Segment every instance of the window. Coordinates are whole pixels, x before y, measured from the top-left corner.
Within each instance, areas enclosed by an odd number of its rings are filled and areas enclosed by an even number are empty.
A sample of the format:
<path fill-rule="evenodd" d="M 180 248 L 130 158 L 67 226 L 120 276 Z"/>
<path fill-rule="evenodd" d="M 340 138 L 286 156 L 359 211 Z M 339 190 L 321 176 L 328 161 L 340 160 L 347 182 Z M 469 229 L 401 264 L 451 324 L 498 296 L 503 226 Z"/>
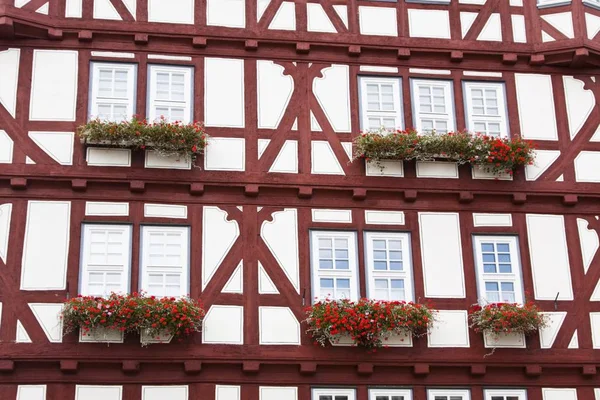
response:
<path fill-rule="evenodd" d="M 467 125 L 469 130 L 491 136 L 504 137 L 508 137 L 508 131 L 506 101 L 504 88 L 504 84 L 500 83 L 474 82 L 464 82 L 464 88 L 466 103 L 465 112 L 466 110 Z"/>
<path fill-rule="evenodd" d="M 368 298 L 378 300 L 388 300 L 409 301 L 413 300 L 411 261 L 409 248 L 410 244 L 409 233 L 368 232 L 365 239 L 367 266 L 368 288 Z"/>
<path fill-rule="evenodd" d="M 594 8 L 600 9 L 600 0 L 583 0 L 583 2 L 584 4 Z"/>
<path fill-rule="evenodd" d="M 93 118 L 97 118 L 108 121 L 117 122 L 130 119 L 134 113 L 135 96 L 136 66 L 132 64 L 106 63 L 96 63 L 92 63 L 91 86 L 90 115 Z"/>
<path fill-rule="evenodd" d="M 415 3 L 434 4 L 450 4 L 451 1 L 449 0 L 406 0 L 407 3 Z"/>
<path fill-rule="evenodd" d="M 84 295 L 97 296 L 108 296 L 111 292 L 120 293 L 129 293 L 129 286 L 131 243 L 131 225 L 114 225 L 84 224 L 82 236 L 82 251 L 80 285 L 80 293 Z"/>
<path fill-rule="evenodd" d="M 571 3 L 571 0 L 537 0 L 538 9 L 539 8 L 541 8 L 555 6 L 566 5 Z"/>
<path fill-rule="evenodd" d="M 394 130 L 403 128 L 403 118 L 401 92 L 401 78 L 379 77 L 360 77 L 361 115 L 361 126 L 363 130 L 377 130 L 383 127 Z"/>
<path fill-rule="evenodd" d="M 312 400 L 355 400 L 355 389 L 313 389 L 312 394 Z"/>
<path fill-rule="evenodd" d="M 320 300 L 327 299 L 345 299 L 358 300 L 358 285 L 356 253 L 356 234 L 352 232 L 311 231 L 313 298 L 317 296 Z"/>
<path fill-rule="evenodd" d="M 148 116 L 150 121 L 155 121 L 163 116 L 168 122 L 180 121 L 184 123 L 190 123 L 192 119 L 192 101 L 193 97 L 192 78 L 193 72 L 191 67 L 182 67 L 151 65 L 149 68 L 149 89 Z"/>
<path fill-rule="evenodd" d="M 188 294 L 189 246 L 189 227 L 143 226 L 141 238 L 141 288 L 151 295 L 163 297 L 168 296 L 180 297 Z"/>
<path fill-rule="evenodd" d="M 467 390 L 445 389 L 429 389 L 428 392 L 428 400 L 470 400 L 470 392 Z"/>
<path fill-rule="evenodd" d="M 525 390 L 505 389 L 495 389 L 491 390 L 485 389 L 485 395 L 484 399 L 487 400 L 526 400 L 526 394 Z"/>
<path fill-rule="evenodd" d="M 420 79 L 411 79 L 412 91 L 413 114 L 415 119 L 415 125 L 418 131 L 424 133 L 447 133 L 455 130 L 454 104 L 453 100 L 452 81 Z"/>
<path fill-rule="evenodd" d="M 407 389 L 369 389 L 369 400 L 412 400 L 412 394 L 411 390 Z"/>
<path fill-rule="evenodd" d="M 475 236 L 474 241 L 478 280 L 479 300 L 488 303 L 501 302 L 522 303 L 523 301 L 521 272 L 517 247 L 517 238 L 514 236 Z"/>

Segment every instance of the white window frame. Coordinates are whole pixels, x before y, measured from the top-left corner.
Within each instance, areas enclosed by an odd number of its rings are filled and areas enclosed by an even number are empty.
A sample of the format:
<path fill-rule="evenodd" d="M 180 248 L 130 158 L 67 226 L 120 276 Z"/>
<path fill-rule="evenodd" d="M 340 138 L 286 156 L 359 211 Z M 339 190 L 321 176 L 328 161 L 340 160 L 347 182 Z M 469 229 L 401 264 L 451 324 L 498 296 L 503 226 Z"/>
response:
<path fill-rule="evenodd" d="M 314 388 L 312 391 L 312 400 L 319 400 L 319 396 L 326 395 L 333 396 L 335 400 L 335 396 L 348 396 L 348 400 L 356 400 L 356 393 L 355 389 L 348 389 L 340 388 L 336 389 Z"/>
<path fill-rule="evenodd" d="M 375 299 L 374 293 L 375 289 L 375 279 L 400 279 L 404 280 L 405 301 L 413 301 L 414 297 L 411 250 L 411 239 L 409 233 L 393 232 L 365 232 L 365 253 L 368 283 L 367 288 L 367 297 L 371 299 Z M 388 270 L 384 271 L 380 270 L 375 270 L 374 266 L 373 251 L 373 239 L 385 239 L 400 240 L 402 244 L 401 249 L 402 255 L 403 271 L 398 271 Z"/>
<path fill-rule="evenodd" d="M 537 0 L 537 7 L 540 8 L 552 7 L 566 5 L 571 4 L 571 0 Z"/>
<path fill-rule="evenodd" d="M 462 400 L 470 400 L 471 396 L 470 395 L 470 390 L 466 389 L 428 389 L 427 394 L 428 392 L 428 400 L 435 400 L 435 396 L 447 396 L 449 400 L 450 396 L 462 396 Z"/>
<path fill-rule="evenodd" d="M 422 120 L 425 119 L 446 120 L 447 124 L 447 132 L 453 132 L 456 128 L 456 121 L 454 101 L 453 81 L 447 80 L 432 79 L 410 78 L 411 92 L 411 101 L 413 112 L 414 125 L 418 132 L 422 134 L 426 133 L 423 127 Z M 419 86 L 442 87 L 444 91 L 446 113 L 422 113 L 420 110 L 420 99 Z"/>
<path fill-rule="evenodd" d="M 369 389 L 369 400 L 376 400 L 376 396 L 404 396 L 404 400 L 412 400 L 412 389 Z"/>
<path fill-rule="evenodd" d="M 160 106 L 168 107 L 175 106 L 180 107 L 184 109 L 184 117 L 181 122 L 185 124 L 192 122 L 193 117 L 193 67 L 152 64 L 148 66 L 148 106 L 147 113 L 149 121 L 155 121 L 159 120 L 161 116 L 156 112 L 156 108 Z M 157 99 L 157 75 L 159 72 L 176 73 L 184 73 L 184 101 L 162 100 Z M 167 121 L 171 123 L 176 121 Z"/>
<path fill-rule="evenodd" d="M 430 4 L 443 5 L 447 5 L 451 3 L 451 0 L 406 0 L 407 3 L 413 3 Z"/>
<path fill-rule="evenodd" d="M 380 117 L 395 118 L 398 122 L 393 129 L 398 129 L 402 130 L 404 126 L 403 98 L 402 95 L 402 77 L 364 76 L 359 76 L 360 90 L 360 117 L 361 129 L 365 131 L 369 130 L 368 125 L 368 121 L 369 117 Z M 369 111 L 368 107 L 367 84 L 384 84 L 393 86 L 394 104 L 395 111 Z"/>
<path fill-rule="evenodd" d="M 523 292 L 523 285 L 522 272 L 518 244 L 518 240 L 517 236 L 506 235 L 502 236 L 498 235 L 474 235 L 473 239 L 475 254 L 475 262 L 477 274 L 477 281 L 479 300 L 482 305 L 490 303 L 495 303 L 495 301 L 487 301 L 486 296 L 485 281 L 501 282 L 510 282 L 514 284 L 515 300 L 516 304 L 523 304 L 524 299 Z M 481 246 L 482 242 L 487 242 L 508 244 L 511 257 L 511 265 L 512 273 L 484 273 L 483 260 Z M 503 302 L 501 298 L 499 302 Z"/>
<path fill-rule="evenodd" d="M 326 278 L 346 278 L 350 280 L 350 300 L 357 301 L 359 297 L 358 259 L 356 232 L 345 231 L 311 230 L 311 266 L 313 302 L 323 300 L 320 296 L 320 278 Z M 331 239 L 342 238 L 348 240 L 348 252 L 349 270 L 324 269 L 319 269 L 319 247 L 318 243 L 320 238 L 333 238 Z M 314 299 L 319 298 L 319 300 Z"/>
<path fill-rule="evenodd" d="M 79 293 L 83 295 L 89 295 L 89 273 L 94 272 L 113 272 L 122 271 L 121 283 L 121 290 L 114 291 L 118 293 L 128 293 L 130 285 L 131 265 L 132 237 L 132 226 L 127 224 L 108 224 L 82 223 L 81 248 L 80 275 L 79 284 Z M 127 241 L 124 245 L 127 252 L 125 256 L 126 260 L 122 267 L 114 265 L 107 265 L 95 267 L 90 265 L 89 254 L 89 246 L 92 244 L 89 241 L 93 229 L 112 230 L 117 230 L 123 232 Z M 110 295 L 110 293 L 105 293 L 104 296 Z"/>
<path fill-rule="evenodd" d="M 184 232 L 183 237 L 184 242 L 182 247 L 183 251 L 182 258 L 186 260 L 186 264 L 182 266 L 180 281 L 180 294 L 176 298 L 189 295 L 190 246 L 190 228 L 186 226 L 170 226 L 148 225 L 142 225 L 140 235 L 140 289 L 145 291 L 150 295 L 152 294 L 148 288 L 148 276 L 151 271 L 148 270 L 147 260 L 146 256 L 149 251 L 148 242 L 145 238 L 146 234 L 155 231 L 161 232 L 169 231 Z M 165 273 L 174 272 L 173 267 L 153 267 L 157 273 Z"/>
<path fill-rule="evenodd" d="M 106 98 L 106 101 L 117 104 L 124 104 L 127 110 L 125 119 L 114 121 L 119 122 L 123 120 L 130 120 L 135 113 L 136 93 L 137 71 L 137 64 L 95 62 L 91 62 L 90 86 L 89 116 L 92 120 L 98 116 L 98 104 L 103 102 L 99 98 L 99 86 L 100 70 L 104 68 L 109 68 L 115 70 L 120 70 L 128 72 L 127 93 L 127 99 Z"/>
<path fill-rule="evenodd" d="M 465 111 L 468 130 L 476 132 L 475 126 L 474 125 L 475 121 L 482 122 L 494 122 L 500 124 L 500 137 L 505 138 L 509 136 L 508 116 L 505 87 L 504 83 L 497 82 L 465 81 L 463 84 L 463 91 L 465 99 Z M 471 89 L 491 90 L 495 90 L 497 99 L 498 116 L 482 115 L 475 115 L 473 111 L 473 102 Z"/>
<path fill-rule="evenodd" d="M 491 400 L 493 396 L 517 396 L 519 400 L 527 400 L 526 390 L 522 389 L 484 389 L 484 400 Z"/>
<path fill-rule="evenodd" d="M 600 9 L 600 0 L 583 0 L 583 4 L 593 8 Z"/>

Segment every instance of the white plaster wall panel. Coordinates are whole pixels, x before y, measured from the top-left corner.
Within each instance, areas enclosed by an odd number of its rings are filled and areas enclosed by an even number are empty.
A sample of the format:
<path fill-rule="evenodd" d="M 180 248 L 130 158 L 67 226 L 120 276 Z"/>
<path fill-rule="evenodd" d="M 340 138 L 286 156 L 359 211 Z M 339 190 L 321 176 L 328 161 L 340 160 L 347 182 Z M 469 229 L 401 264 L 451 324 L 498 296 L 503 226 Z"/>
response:
<path fill-rule="evenodd" d="M 475 12 L 461 12 L 460 15 L 461 28 L 462 38 L 464 38 L 468 32 L 475 20 L 479 13 Z"/>
<path fill-rule="evenodd" d="M 581 151 L 574 161 L 575 167 L 575 174 L 577 182 L 600 182 L 600 152 L 588 151 Z"/>
<path fill-rule="evenodd" d="M 553 89 L 550 75 L 532 74 L 515 74 L 518 107 L 519 111 L 521 134 L 523 138 L 528 139 L 551 140 L 557 140 L 557 128 L 555 116 L 555 107 L 554 102 Z"/>
<path fill-rule="evenodd" d="M 78 52 L 63 50 L 34 50 L 30 107 L 30 120 L 43 121 L 75 121 L 76 115 L 76 107 L 78 72 Z"/>
<path fill-rule="evenodd" d="M 0 52 L 0 102 L 13 117 L 14 119 L 16 111 L 16 103 L 17 89 L 20 54 L 20 49 L 11 48 Z"/>
<path fill-rule="evenodd" d="M 276 212 L 272 214 L 272 221 L 264 221 L 261 227 L 261 237 L 296 290 L 299 294 L 299 265 L 298 242 L 298 230 L 297 209 L 284 209 L 283 211 Z"/>
<path fill-rule="evenodd" d="M 341 19 L 347 29 L 348 27 L 348 17 L 347 6 L 345 5 L 333 5 L 333 7 L 335 11 Z"/>
<path fill-rule="evenodd" d="M 556 339 L 558 333 L 565 319 L 567 312 L 544 312 L 543 315 L 547 316 L 549 322 L 547 326 L 539 330 L 540 344 L 541 349 L 551 349 Z"/>
<path fill-rule="evenodd" d="M 274 30 L 295 30 L 296 26 L 295 3 L 291 2 L 283 2 L 277 11 L 270 25 L 269 24 L 269 29 Z"/>
<path fill-rule="evenodd" d="M 62 201 L 29 201 L 28 206 L 22 262 L 21 285 L 21 290 L 63 290 L 66 286 L 66 274 L 69 245 L 71 202 Z"/>
<path fill-rule="evenodd" d="M 259 22 L 263 15 L 271 1 L 272 0 L 257 0 L 257 22 L 258 20 Z"/>
<path fill-rule="evenodd" d="M 93 19 L 118 20 L 122 20 L 118 12 L 114 7 L 110 1 L 111 0 L 93 0 Z"/>
<path fill-rule="evenodd" d="M 370 162 L 366 162 L 366 176 L 377 176 L 400 177 L 404 177 L 403 170 L 403 162 L 399 161 L 383 160 L 378 163 Z"/>
<path fill-rule="evenodd" d="M 297 387 L 259 387 L 259 400 L 298 400 L 298 391 Z"/>
<path fill-rule="evenodd" d="M 258 158 L 259 160 L 266 149 L 269 143 L 270 143 L 270 139 L 258 139 L 258 143 L 257 141 L 258 147 Z"/>
<path fill-rule="evenodd" d="M 137 18 L 137 0 L 121 0 L 124 2 L 123 3 L 132 16 L 134 20 Z"/>
<path fill-rule="evenodd" d="M 310 113 L 311 131 L 320 132 L 322 132 L 322 130 L 313 113 L 311 109 Z"/>
<path fill-rule="evenodd" d="M 398 70 L 399 71 L 397 67 L 377 66 L 365 65 L 361 65 L 360 67 L 360 71 L 363 72 L 375 72 L 394 73 L 398 73 Z"/>
<path fill-rule="evenodd" d="M 244 84 L 244 59 L 205 58 L 205 126 L 232 127 L 243 128 L 245 123 Z"/>
<path fill-rule="evenodd" d="M 0 130 L 0 164 L 8 163 L 8 164 L 12 163 L 13 153 L 13 141 L 4 130 Z"/>
<path fill-rule="evenodd" d="M 187 170 L 191 169 L 191 159 L 187 157 L 184 157 L 177 155 L 164 156 L 155 151 L 147 150 L 145 153 L 145 168 L 166 169 L 182 169 Z"/>
<path fill-rule="evenodd" d="M 552 42 L 556 40 L 546 32 L 542 30 L 542 42 L 544 43 L 548 42 Z"/>
<path fill-rule="evenodd" d="M 474 227 L 494 227 L 499 226 L 504 227 L 508 227 L 512 226 L 512 218 L 511 214 L 504 214 L 482 213 L 474 213 L 473 216 Z"/>
<path fill-rule="evenodd" d="M 509 3 L 510 6 L 523 6 L 523 0 L 510 0 Z"/>
<path fill-rule="evenodd" d="M 170 23 L 181 24 L 194 24 L 194 0 L 179 0 L 175 1 L 171 0 L 148 0 L 148 21 L 151 22 Z"/>
<path fill-rule="evenodd" d="M 122 386 L 108 386 L 76 385 L 75 400 L 122 400 Z"/>
<path fill-rule="evenodd" d="M 188 211 L 187 206 L 179 205 L 155 204 L 144 204 L 144 217 L 165 218 L 187 219 L 188 215 Z"/>
<path fill-rule="evenodd" d="M 359 6 L 359 19 L 360 33 L 364 35 L 391 36 L 398 36 L 398 29 L 396 11 L 396 7 L 381 7 Z"/>
<path fill-rule="evenodd" d="M 17 320 L 16 339 L 16 343 L 32 343 L 32 342 L 29 335 L 19 320 Z"/>
<path fill-rule="evenodd" d="M 352 223 L 352 210 L 330 209 L 312 209 L 312 218 L 313 222 L 339 223 Z"/>
<path fill-rule="evenodd" d="M 49 11 L 49 2 L 47 2 L 36 10 L 36 12 L 41 14 L 48 15 Z"/>
<path fill-rule="evenodd" d="M 578 337 L 578 332 L 576 329 L 568 345 L 569 350 L 570 349 L 575 349 L 579 348 Z"/>
<path fill-rule="evenodd" d="M 425 296 L 435 298 L 465 298 L 464 275 L 459 215 L 455 213 L 419 213 L 420 236 L 424 278 Z"/>
<path fill-rule="evenodd" d="M 206 314 L 203 324 L 202 337 L 203 335 L 203 343 L 222 344 L 232 344 L 239 345 L 243 344 L 243 306 L 217 305 L 213 305 Z"/>
<path fill-rule="evenodd" d="M 271 279 L 260 262 L 259 260 L 258 264 L 259 278 L 259 285 L 258 290 L 259 294 L 280 294 L 276 286 Z"/>
<path fill-rule="evenodd" d="M 595 349 L 599 349 L 600 347 L 600 312 L 594 312 L 590 313 L 590 320 L 591 324 L 592 338 L 593 348 Z"/>
<path fill-rule="evenodd" d="M 457 163 L 447 162 L 442 162 L 436 161 L 432 162 L 426 161 L 418 161 L 416 164 L 416 169 L 417 177 L 422 178 L 447 178 L 458 179 L 459 177 L 458 167 Z"/>
<path fill-rule="evenodd" d="M 600 389 L 594 389 L 594 392 L 596 400 L 600 400 Z"/>
<path fill-rule="evenodd" d="M 241 171 L 245 171 L 245 139 L 241 138 L 219 138 L 213 137 L 209 139 L 209 143 L 205 151 L 204 164 L 205 170 Z"/>
<path fill-rule="evenodd" d="M 569 129 L 571 138 L 575 137 L 592 111 L 595 106 L 595 99 L 593 93 L 589 90 L 584 89 L 584 82 L 571 76 L 563 76 L 567 114 L 569 125 Z"/>
<path fill-rule="evenodd" d="M 46 385 L 19 385 L 17 391 L 17 395 L 16 400 L 46 400 Z"/>
<path fill-rule="evenodd" d="M 502 72 L 498 72 L 478 71 L 463 71 L 463 75 L 466 76 L 475 76 L 479 77 L 480 76 L 485 77 L 489 77 L 502 78 L 503 76 Z"/>
<path fill-rule="evenodd" d="M 330 145 L 327 141 L 311 141 L 311 173 L 315 174 L 336 175 L 345 175 L 343 170 Z"/>
<path fill-rule="evenodd" d="M 276 64 L 272 61 L 258 60 L 257 65 L 258 128 L 276 129 L 278 126 L 289 103 L 294 87 L 294 82 L 292 77 L 288 75 L 284 75 L 284 68 L 280 65 Z"/>
<path fill-rule="evenodd" d="M 543 400 L 577 400 L 577 389 L 563 388 L 542 388 L 542 394 Z"/>
<path fill-rule="evenodd" d="M 10 227 L 12 212 L 12 204 L 10 203 L 0 205 L 0 259 L 6 264 L 8 252 L 8 248 L 10 233 Z"/>
<path fill-rule="evenodd" d="M 127 149 L 111 149 L 105 148 L 87 147 L 86 159 L 88 166 L 100 166 L 123 167 L 131 167 L 131 150 Z"/>
<path fill-rule="evenodd" d="M 123 202 L 124 203 L 108 202 L 86 202 L 85 211 L 85 216 L 129 216 L 129 203 Z"/>
<path fill-rule="evenodd" d="M 541 18 L 546 21 L 570 39 L 574 38 L 573 23 L 571 12 L 565 12 L 561 13 L 541 15 Z"/>
<path fill-rule="evenodd" d="M 29 306 L 46 335 L 48 339 L 51 343 L 62 343 L 62 320 L 61 318 L 62 304 L 52 303 L 28 303 Z"/>
<path fill-rule="evenodd" d="M 534 290 L 535 300 L 554 300 L 559 293 L 558 300 L 573 300 L 573 294 L 565 230 L 564 217 L 560 215 L 526 214 L 529 247 L 530 251 Z"/>
<path fill-rule="evenodd" d="M 353 146 L 352 142 L 343 142 L 341 143 L 344 150 L 348 157 L 348 161 L 351 161 L 352 159 L 352 146 Z"/>
<path fill-rule="evenodd" d="M 585 17 L 587 34 L 588 39 L 593 39 L 600 30 L 600 17 L 597 16 L 589 13 L 585 13 Z"/>
<path fill-rule="evenodd" d="M 269 170 L 269 172 L 274 173 L 298 173 L 298 142 L 294 140 L 288 140 L 284 142 L 284 143 L 280 151 Z"/>
<path fill-rule="evenodd" d="M 203 209 L 203 229 L 202 234 L 203 238 L 202 246 L 203 250 L 202 255 L 202 288 L 204 289 L 239 236 L 240 233 L 237 221 L 227 221 L 228 213 L 216 207 L 205 206 Z"/>
<path fill-rule="evenodd" d="M 346 65 L 334 65 L 330 67 L 322 69 L 322 78 L 317 77 L 313 82 L 313 91 L 318 102 L 335 132 L 351 132 L 350 118 L 351 112 L 350 105 L 349 82 L 349 67 Z"/>
<path fill-rule="evenodd" d="M 179 61 L 192 61 L 192 57 L 190 56 L 175 56 L 171 55 L 155 54 L 148 54 L 147 57 L 150 60 L 158 60 Z"/>
<path fill-rule="evenodd" d="M 83 0 L 66 0 L 65 15 L 66 18 L 81 18 L 82 16 L 82 4 Z"/>
<path fill-rule="evenodd" d="M 221 293 L 239 293 L 239 294 L 243 293 L 243 260 L 242 260 L 233 273 L 222 289 Z"/>
<path fill-rule="evenodd" d="M 369 210 L 365 210 L 365 224 L 391 225 L 405 225 L 405 216 L 404 212 L 398 211 L 385 211 Z"/>
<path fill-rule="evenodd" d="M 459 310 L 439 310 L 432 328 L 428 334 L 428 347 L 469 347 L 468 316 L 467 311 Z"/>
<path fill-rule="evenodd" d="M 600 282 L 599 280 L 590 299 L 590 301 L 600 301 Z"/>
<path fill-rule="evenodd" d="M 207 25 L 212 26 L 220 26 L 238 28 L 245 28 L 245 0 L 207 0 L 206 6 L 207 14 Z"/>
<path fill-rule="evenodd" d="M 300 324 L 295 316 L 288 307 L 259 307 L 259 341 L 261 345 L 300 345 Z"/>
<path fill-rule="evenodd" d="M 459 0 L 458 3 L 463 4 L 473 4 L 482 5 L 486 3 L 486 0 Z"/>
<path fill-rule="evenodd" d="M 502 33 L 501 28 L 500 13 L 492 13 L 484 26 L 477 39 L 481 41 L 502 41 Z"/>
<path fill-rule="evenodd" d="M 526 43 L 527 41 L 526 28 L 525 23 L 525 19 L 524 15 L 516 14 L 512 14 L 511 17 L 513 37 L 514 42 L 521 43 Z"/>
<path fill-rule="evenodd" d="M 74 132 L 29 132 L 28 135 L 40 148 L 61 165 L 72 165 L 74 142 Z"/>
<path fill-rule="evenodd" d="M 335 33 L 337 32 L 334 26 L 325 12 L 323 8 L 320 4 L 316 3 L 306 3 L 307 11 L 307 30 L 310 32 L 318 32 Z"/>
<path fill-rule="evenodd" d="M 533 165 L 525 165 L 525 174 L 526 180 L 531 181 L 538 179 L 545 170 L 549 168 L 552 164 L 560 155 L 560 150 L 534 150 L 535 154 L 535 160 Z"/>
<path fill-rule="evenodd" d="M 409 68 L 409 72 L 412 73 L 420 74 L 437 75 L 451 75 L 451 70 L 435 69 L 414 68 Z"/>
<path fill-rule="evenodd" d="M 577 221 L 578 230 L 581 247 L 583 261 L 584 263 L 584 270 L 586 274 L 596 253 L 598 249 L 600 244 L 597 232 L 593 229 L 589 229 L 588 226 L 589 225 L 588 221 L 584 219 L 578 218 Z"/>
<path fill-rule="evenodd" d="M 215 400 L 241 400 L 241 386 L 216 385 L 215 392 Z"/>
<path fill-rule="evenodd" d="M 449 14 L 447 10 L 408 9 L 409 27 L 409 33 L 411 37 L 437 38 L 440 39 L 450 39 L 450 29 Z"/>
<path fill-rule="evenodd" d="M 142 386 L 142 400 L 163 400 L 167 399 L 172 400 L 188 400 L 188 386 Z"/>
<path fill-rule="evenodd" d="M 600 124 L 599 127 L 598 127 L 590 140 L 590 142 L 600 142 Z"/>

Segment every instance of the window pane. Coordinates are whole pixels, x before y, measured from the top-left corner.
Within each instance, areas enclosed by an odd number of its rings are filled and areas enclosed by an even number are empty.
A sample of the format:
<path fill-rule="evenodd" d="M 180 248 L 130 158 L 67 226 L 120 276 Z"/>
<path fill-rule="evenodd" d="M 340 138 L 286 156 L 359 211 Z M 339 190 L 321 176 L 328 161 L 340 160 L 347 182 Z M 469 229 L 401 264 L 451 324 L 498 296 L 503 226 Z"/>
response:
<path fill-rule="evenodd" d="M 333 269 L 333 261 L 331 260 L 319 260 L 319 268 L 322 269 Z"/>
<path fill-rule="evenodd" d="M 511 261 L 510 254 L 507 254 L 502 253 L 498 254 L 498 261 L 501 263 L 510 263 Z"/>
<path fill-rule="evenodd" d="M 374 251 L 373 254 L 374 259 L 377 260 L 386 260 L 386 252 L 384 251 Z"/>
<path fill-rule="evenodd" d="M 509 245 L 510 244 L 500 243 L 498 244 L 497 245 L 497 251 L 500 252 L 504 253 L 508 253 L 510 252 Z"/>
<path fill-rule="evenodd" d="M 494 264 L 484 264 L 484 273 L 495 273 L 496 271 L 496 265 Z"/>
<path fill-rule="evenodd" d="M 348 247 L 348 240 L 346 239 L 341 239 L 337 238 L 336 240 L 335 238 L 335 245 L 336 249 L 345 248 L 347 249 Z"/>
<path fill-rule="evenodd" d="M 375 288 L 378 289 L 387 289 L 388 287 L 388 280 L 386 279 L 375 279 L 374 284 L 375 282 Z"/>
<path fill-rule="evenodd" d="M 401 260 L 402 258 L 402 252 L 400 251 L 391 251 L 390 250 L 389 255 L 390 260 Z"/>
<path fill-rule="evenodd" d="M 493 254 L 488 253 L 484 253 L 483 256 L 483 262 L 490 263 L 492 263 L 496 261 L 495 259 L 495 255 L 492 253 Z"/>
<path fill-rule="evenodd" d="M 336 249 L 335 254 L 336 259 L 348 259 L 348 250 L 337 250 Z"/>
<path fill-rule="evenodd" d="M 335 263 L 336 270 L 337 269 L 349 269 L 349 261 L 347 260 L 337 260 Z"/>
<path fill-rule="evenodd" d="M 326 250 L 319 250 L 319 258 L 322 259 L 331 259 L 332 257 L 332 251 L 328 249 L 324 249 Z"/>
<path fill-rule="evenodd" d="M 486 290 L 489 291 L 498 291 L 498 283 L 496 282 L 486 282 L 485 285 Z"/>
<path fill-rule="evenodd" d="M 399 271 L 403 270 L 403 263 L 401 262 L 393 261 L 391 262 L 390 263 L 390 270 Z"/>
<path fill-rule="evenodd" d="M 483 243 L 482 242 L 481 247 L 482 252 L 494 252 L 494 245 L 491 243 Z"/>
<path fill-rule="evenodd" d="M 512 273 L 512 268 L 511 264 L 500 264 L 499 267 L 499 272 L 502 273 Z"/>
<path fill-rule="evenodd" d="M 375 396 L 375 400 L 389 400 L 389 396 L 381 396 L 377 395 L 379 396 Z"/>
<path fill-rule="evenodd" d="M 387 262 L 383 261 L 374 261 L 374 269 L 377 270 L 387 270 Z"/>
<path fill-rule="evenodd" d="M 331 248 L 332 246 L 332 240 L 327 238 L 328 239 L 319 239 L 319 248 Z"/>
<path fill-rule="evenodd" d="M 391 250 L 401 250 L 401 248 L 402 242 L 399 240 L 389 240 L 388 242 L 390 251 Z"/>
<path fill-rule="evenodd" d="M 391 396 L 391 400 L 404 400 L 404 396 Z"/>
<path fill-rule="evenodd" d="M 350 280 L 348 279 L 338 279 L 336 280 L 337 286 L 337 288 L 344 289 L 349 289 L 350 287 Z"/>
<path fill-rule="evenodd" d="M 391 281 L 391 285 L 392 289 L 404 289 L 404 280 L 400 279 L 392 279 Z"/>
<path fill-rule="evenodd" d="M 332 288 L 334 287 L 333 283 L 334 281 L 333 279 L 325 278 L 321 278 L 320 280 L 320 284 L 321 288 Z"/>
<path fill-rule="evenodd" d="M 319 400 L 333 400 L 333 396 L 329 396 L 321 395 L 319 396 Z"/>

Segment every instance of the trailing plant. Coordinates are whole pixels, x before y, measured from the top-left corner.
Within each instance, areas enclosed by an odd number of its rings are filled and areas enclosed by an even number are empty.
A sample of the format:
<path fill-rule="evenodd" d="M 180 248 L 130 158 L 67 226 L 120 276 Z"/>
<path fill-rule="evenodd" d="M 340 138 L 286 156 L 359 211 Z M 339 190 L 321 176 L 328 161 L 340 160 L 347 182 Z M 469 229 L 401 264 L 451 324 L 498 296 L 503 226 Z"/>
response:
<path fill-rule="evenodd" d="M 481 167 L 485 170 L 496 174 L 505 173 L 512 174 L 515 169 L 520 166 L 533 164 L 535 156 L 535 147 L 533 143 L 517 136 L 509 138 L 500 138 L 466 132 L 452 132 L 445 134 L 420 134 L 413 130 L 403 131 L 392 131 L 383 129 L 363 133 L 354 139 L 354 160 L 363 159 L 377 163 L 381 168 L 381 160 L 405 160 L 432 161 L 438 158 L 442 158 L 461 164 L 470 163 Z"/>
<path fill-rule="evenodd" d="M 196 122 L 189 124 L 184 124 L 178 121 L 170 123 L 163 118 L 154 123 L 149 123 L 144 119 L 139 119 L 134 116 L 130 121 L 116 122 L 109 122 L 96 119 L 92 120 L 78 128 L 77 132 L 84 142 L 91 143 L 101 143 L 119 147 L 141 150 L 149 148 L 164 156 L 179 156 L 193 159 L 207 147 L 208 137 L 202 124 Z"/>
<path fill-rule="evenodd" d="M 112 293 L 106 298 L 80 295 L 65 302 L 61 316 L 63 323 L 63 328 L 65 335 L 80 328 L 84 333 L 88 333 L 92 330 L 100 328 L 124 332 L 138 332 L 142 331 L 153 337 L 163 334 L 178 336 L 188 335 L 201 331 L 205 311 L 197 301 L 186 297 L 177 298 L 171 297 L 158 298 L 154 296 L 147 297 L 143 292 L 124 295 Z"/>
<path fill-rule="evenodd" d="M 379 301 L 363 299 L 356 302 L 345 300 L 330 300 L 320 301 L 306 309 L 307 317 L 306 322 L 309 326 L 307 332 L 312 335 L 317 345 L 325 346 L 329 342 L 335 341 L 340 335 L 348 335 L 356 345 L 371 349 L 382 347 L 387 337 L 392 334 L 409 334 L 413 336 L 421 336 L 426 334 L 434 321 L 434 312 L 426 305 L 411 302 L 387 301 Z"/>
<path fill-rule="evenodd" d="M 474 305 L 469 309 L 469 318 L 470 326 L 477 332 L 483 332 L 496 335 L 503 333 L 507 334 L 514 333 L 522 333 L 526 335 L 533 334 L 548 324 L 548 317 L 542 314 L 539 308 L 531 302 L 522 305 L 511 303 L 492 303 L 484 306 Z"/>

